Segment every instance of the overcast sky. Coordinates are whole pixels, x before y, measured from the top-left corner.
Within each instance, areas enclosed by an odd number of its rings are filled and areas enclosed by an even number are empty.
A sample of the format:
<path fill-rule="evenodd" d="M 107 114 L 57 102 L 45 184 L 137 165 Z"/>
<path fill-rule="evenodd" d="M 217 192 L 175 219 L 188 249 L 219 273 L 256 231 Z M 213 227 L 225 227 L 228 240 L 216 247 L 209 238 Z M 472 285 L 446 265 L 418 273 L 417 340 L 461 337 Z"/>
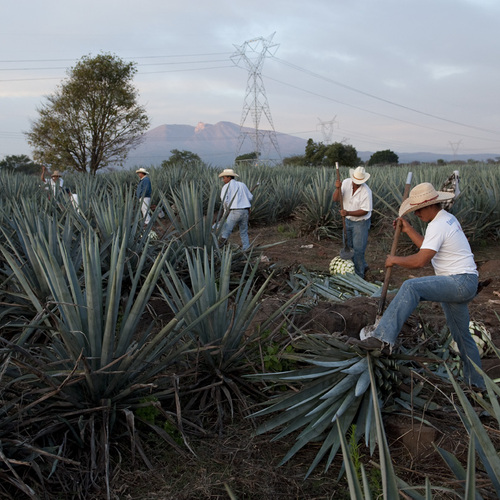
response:
<path fill-rule="evenodd" d="M 38 117 L 37 109 L 82 56 L 109 53 L 137 63 L 138 72 L 134 81 L 151 121 L 151 128 L 164 124 L 193 125 L 228 121 L 240 124 L 249 72 L 243 58 L 231 57 L 241 52 L 254 62 L 265 44 L 269 46 L 262 67 L 263 82 L 275 131 L 317 141 L 344 141 L 361 151 L 430 152 L 451 154 L 500 153 L 500 0 L 254 0 L 245 2 L 232 0 L 134 0 L 0 0 L 2 19 L 0 30 L 0 159 L 13 154 L 32 154 L 23 134 Z M 263 130 L 272 128 L 264 114 L 259 125 Z"/>

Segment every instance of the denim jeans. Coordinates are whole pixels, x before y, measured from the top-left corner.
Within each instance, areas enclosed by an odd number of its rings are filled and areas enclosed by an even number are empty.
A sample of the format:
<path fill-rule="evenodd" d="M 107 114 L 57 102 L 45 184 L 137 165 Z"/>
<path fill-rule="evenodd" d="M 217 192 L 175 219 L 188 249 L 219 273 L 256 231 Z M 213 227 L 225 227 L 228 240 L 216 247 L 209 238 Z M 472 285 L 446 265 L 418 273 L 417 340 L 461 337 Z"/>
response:
<path fill-rule="evenodd" d="M 346 237 L 347 245 L 354 250 L 353 258 L 352 258 L 355 268 L 356 274 L 363 278 L 367 267 L 368 267 L 365 260 L 365 253 L 368 241 L 368 234 L 372 220 L 368 219 L 359 221 L 352 221 L 346 218 Z"/>
<path fill-rule="evenodd" d="M 457 344 L 463 364 L 464 377 L 468 384 L 483 388 L 485 384 L 481 376 L 475 369 L 471 362 L 472 361 L 481 368 L 481 360 L 477 346 L 469 331 L 469 316 L 468 303 L 474 298 L 477 291 L 478 277 L 474 274 L 461 274 L 448 276 L 432 276 L 409 279 L 402 284 L 395 298 L 392 300 L 373 333 L 373 336 L 393 346 L 405 321 L 415 309 L 420 301 L 431 301 L 440 302 L 445 314 L 446 321 L 453 339 Z"/>
<path fill-rule="evenodd" d="M 142 214 L 144 218 L 144 224 L 149 224 L 150 220 L 149 210 L 151 202 L 151 198 L 149 197 L 145 197 L 142 202 L 141 209 Z"/>
<path fill-rule="evenodd" d="M 223 239 L 227 239 L 230 235 L 236 225 L 238 225 L 242 244 L 242 249 L 246 250 L 250 247 L 249 240 L 248 231 L 249 209 L 231 209 L 224 224 L 221 236 Z"/>

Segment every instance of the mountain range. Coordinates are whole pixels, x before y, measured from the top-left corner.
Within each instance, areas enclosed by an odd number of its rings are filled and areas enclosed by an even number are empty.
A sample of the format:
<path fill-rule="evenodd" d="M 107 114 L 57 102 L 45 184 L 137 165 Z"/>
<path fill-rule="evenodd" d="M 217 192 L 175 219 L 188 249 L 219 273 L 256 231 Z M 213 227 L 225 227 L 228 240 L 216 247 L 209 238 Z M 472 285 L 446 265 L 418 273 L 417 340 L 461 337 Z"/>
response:
<path fill-rule="evenodd" d="M 254 130 L 248 127 L 242 128 L 242 146 L 237 154 L 240 138 L 240 126 L 226 121 L 221 121 L 213 125 L 200 122 L 196 127 L 187 125 L 161 125 L 147 132 L 142 143 L 130 153 L 125 166 L 148 165 L 158 166 L 163 161 L 169 159 L 172 150 L 187 151 L 197 154 L 204 162 L 213 166 L 224 167 L 234 165 L 234 161 L 237 155 L 253 152 L 249 134 L 255 134 Z M 304 154 L 306 140 L 290 135 L 276 132 L 276 141 L 282 158 L 289 156 Z M 280 154 L 269 139 L 270 132 L 262 130 L 258 132 L 264 146 L 268 146 L 267 151 L 263 150 L 261 158 L 272 160 L 280 160 Z"/>
<path fill-rule="evenodd" d="M 213 125 L 200 122 L 197 126 L 175 124 L 171 125 L 161 125 L 146 132 L 143 141 L 135 150 L 131 151 L 124 167 L 129 168 L 137 166 L 158 166 L 172 155 L 171 150 L 187 151 L 197 154 L 204 162 L 215 167 L 225 167 L 232 166 L 237 155 L 253 152 L 253 145 L 250 139 L 256 131 L 248 127 L 241 129 L 239 125 L 225 121 L 221 121 Z M 276 132 L 277 149 L 270 139 L 270 131 L 263 130 L 258 133 L 264 147 L 261 158 L 268 160 L 277 160 L 291 156 L 304 154 L 307 140 L 283 133 Z M 435 162 L 439 159 L 449 162 L 455 160 L 466 161 L 470 159 L 480 161 L 500 157 L 500 154 L 477 154 L 473 155 L 447 154 L 439 154 L 423 152 L 407 153 L 399 153 L 395 151 L 399 158 L 399 163 L 424 162 Z M 373 152 L 368 151 L 358 151 L 358 155 L 362 161 L 368 161 Z"/>

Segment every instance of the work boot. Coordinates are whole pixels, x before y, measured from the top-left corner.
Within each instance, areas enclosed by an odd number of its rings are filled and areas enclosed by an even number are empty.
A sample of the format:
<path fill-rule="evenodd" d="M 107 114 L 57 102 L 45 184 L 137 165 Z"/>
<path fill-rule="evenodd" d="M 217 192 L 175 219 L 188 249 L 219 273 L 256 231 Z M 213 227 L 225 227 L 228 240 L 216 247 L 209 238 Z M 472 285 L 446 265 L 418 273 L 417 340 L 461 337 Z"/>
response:
<path fill-rule="evenodd" d="M 493 279 L 489 278 L 483 281 L 479 281 L 478 284 L 476 295 L 478 294 L 493 281 L 491 280 Z"/>
<path fill-rule="evenodd" d="M 372 350 L 378 350 L 382 351 L 385 345 L 384 342 L 375 337 L 369 337 L 363 340 L 355 338 L 349 338 L 347 341 L 348 344 L 355 345 L 365 350 L 371 351 Z"/>

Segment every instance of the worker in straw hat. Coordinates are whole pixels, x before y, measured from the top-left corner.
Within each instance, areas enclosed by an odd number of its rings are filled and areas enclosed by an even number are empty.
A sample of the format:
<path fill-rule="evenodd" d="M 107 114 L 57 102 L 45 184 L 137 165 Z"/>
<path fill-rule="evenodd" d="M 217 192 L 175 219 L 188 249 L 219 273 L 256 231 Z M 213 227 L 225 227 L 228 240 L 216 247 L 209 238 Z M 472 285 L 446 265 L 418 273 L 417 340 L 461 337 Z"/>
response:
<path fill-rule="evenodd" d="M 149 224 L 150 220 L 149 210 L 150 208 L 152 191 L 151 180 L 150 182 L 149 174 L 147 170 L 143 168 L 139 168 L 136 172 L 139 177 L 139 183 L 136 190 L 136 195 L 139 200 L 142 200 L 141 209 L 142 214 L 144 218 L 144 223 L 145 225 Z"/>
<path fill-rule="evenodd" d="M 221 192 L 221 199 L 224 209 L 227 214 L 227 217 L 224 223 L 220 238 L 221 244 L 225 244 L 236 225 L 238 225 L 242 244 L 242 250 L 247 250 L 250 246 L 248 232 L 248 225 L 251 203 L 253 196 L 251 192 L 243 182 L 236 180 L 239 176 L 231 169 L 224 169 L 218 176 L 224 182 Z"/>
<path fill-rule="evenodd" d="M 371 216 L 373 208 L 372 192 L 366 183 L 371 175 L 365 171 L 364 167 L 360 166 L 355 169 L 350 169 L 350 177 L 341 182 L 338 179 L 335 184 L 336 188 L 333 195 L 333 202 L 339 202 L 342 194 L 343 208 L 340 216 L 345 217 L 347 246 L 353 249 L 354 253 L 352 258 L 355 268 L 355 273 L 364 279 L 368 267 L 366 263 L 365 256 L 368 240 L 368 235 L 371 223 Z"/>
<path fill-rule="evenodd" d="M 402 223 L 402 232 L 407 234 L 414 244 L 419 248 L 418 252 L 408 256 L 387 255 L 385 267 L 400 266 L 410 269 L 421 268 L 431 263 L 436 275 L 409 279 L 405 281 L 383 315 L 371 336 L 363 340 L 351 339 L 349 342 L 369 350 L 383 348 L 385 343 L 393 347 L 404 323 L 417 306 L 420 301 L 435 301 L 441 303 L 450 332 L 459 349 L 462 361 L 465 380 L 469 385 L 483 390 L 485 385 L 481 375 L 474 369 L 473 362 L 481 368 L 481 362 L 478 348 L 469 331 L 469 319 L 468 303 L 475 297 L 478 287 L 478 272 L 469 243 L 457 219 L 442 208 L 441 203 L 454 198 L 454 193 L 438 191 L 429 183 L 425 182 L 414 187 L 400 207 L 398 220 Z M 412 212 L 424 222 L 428 224 L 424 236 L 411 226 L 404 216 Z"/>
<path fill-rule="evenodd" d="M 41 180 L 46 185 L 46 189 L 51 189 L 54 195 L 58 193 L 60 189 L 62 189 L 64 181 L 61 174 L 58 170 L 54 170 L 51 175 L 49 180 L 45 178 L 46 171 L 46 167 L 42 166 Z"/>

